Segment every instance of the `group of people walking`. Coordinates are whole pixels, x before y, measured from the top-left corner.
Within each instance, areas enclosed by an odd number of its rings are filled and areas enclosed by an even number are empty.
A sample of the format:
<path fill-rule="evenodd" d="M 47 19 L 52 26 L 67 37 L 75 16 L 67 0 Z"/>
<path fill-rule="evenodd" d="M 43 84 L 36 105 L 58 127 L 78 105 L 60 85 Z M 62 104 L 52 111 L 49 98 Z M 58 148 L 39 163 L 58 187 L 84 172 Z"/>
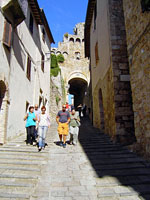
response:
<path fill-rule="evenodd" d="M 72 145 L 70 144 L 76 145 L 77 143 L 78 136 L 80 123 L 80 119 L 78 114 L 77 113 L 73 107 L 72 111 L 70 113 L 66 110 L 66 106 L 65 103 L 62 107 L 62 110 L 58 112 L 56 119 L 56 121 L 58 124 L 58 132 L 60 140 L 60 146 L 66 147 L 66 139 L 69 133 L 70 133 L 70 137 L 69 144 Z"/>
<path fill-rule="evenodd" d="M 26 129 L 27 133 L 26 144 L 29 145 L 38 146 L 38 150 L 40 151 L 45 148 L 45 140 L 48 128 L 50 127 L 50 118 L 48 114 L 46 114 L 46 107 L 44 106 L 41 107 L 41 111 L 39 110 L 38 105 L 34 105 L 36 106 L 31 106 L 29 107 L 29 111 L 24 118 L 25 121 L 26 119 Z M 65 103 L 62 107 L 62 111 L 61 109 L 57 114 L 56 119 L 57 124 L 58 122 L 58 131 L 60 142 L 59 141 L 60 146 L 66 147 L 66 139 L 70 132 L 70 137 L 69 144 L 72 145 L 70 144 L 76 145 L 77 143 L 79 130 L 80 122 L 80 118 L 78 112 L 76 112 L 74 106 L 69 112 Z"/>
<path fill-rule="evenodd" d="M 46 114 L 46 107 L 44 106 L 41 107 L 41 112 L 38 108 L 38 105 L 36 105 L 34 106 L 36 107 L 32 106 L 29 107 L 29 111 L 26 115 L 24 119 L 25 121 L 26 119 L 26 129 L 27 133 L 26 144 L 29 145 L 38 146 L 38 150 L 40 151 L 45 148 L 45 140 L 47 131 L 50 126 L 50 119 L 48 114 Z M 38 141 L 37 143 L 37 139 L 38 137 Z"/>

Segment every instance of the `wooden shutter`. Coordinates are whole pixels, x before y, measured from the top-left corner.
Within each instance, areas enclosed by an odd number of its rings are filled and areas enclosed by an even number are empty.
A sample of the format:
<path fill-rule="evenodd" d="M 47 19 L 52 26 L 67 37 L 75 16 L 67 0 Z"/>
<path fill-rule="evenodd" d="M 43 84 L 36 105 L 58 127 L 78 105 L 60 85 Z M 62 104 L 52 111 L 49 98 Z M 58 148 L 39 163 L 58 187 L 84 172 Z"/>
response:
<path fill-rule="evenodd" d="M 42 52 L 41 61 L 41 69 L 44 73 L 44 66 L 45 62 L 44 64 L 45 60 L 45 57 L 43 53 Z"/>
<path fill-rule="evenodd" d="M 31 60 L 29 56 L 28 55 L 27 66 L 27 73 L 26 74 L 28 79 L 31 80 Z"/>
<path fill-rule="evenodd" d="M 10 48 L 11 46 L 11 40 L 12 32 L 12 28 L 11 24 L 7 21 L 5 21 L 4 26 L 3 40 L 3 44 L 4 44 L 8 47 Z"/>
<path fill-rule="evenodd" d="M 98 43 L 96 43 L 95 48 L 95 56 L 96 66 L 98 64 L 99 60 L 99 56 L 98 47 Z"/>

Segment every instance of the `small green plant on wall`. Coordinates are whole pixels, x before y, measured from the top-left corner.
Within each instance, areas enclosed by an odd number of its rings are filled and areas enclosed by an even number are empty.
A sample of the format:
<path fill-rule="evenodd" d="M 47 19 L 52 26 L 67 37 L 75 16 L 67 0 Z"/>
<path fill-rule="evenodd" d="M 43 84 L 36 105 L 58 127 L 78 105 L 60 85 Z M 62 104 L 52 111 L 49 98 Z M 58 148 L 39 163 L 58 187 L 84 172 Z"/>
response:
<path fill-rule="evenodd" d="M 59 67 L 56 55 L 52 54 L 51 55 L 51 76 L 57 77 L 59 73 L 61 70 Z"/>
<path fill-rule="evenodd" d="M 58 64 L 59 63 L 63 63 L 64 61 L 65 60 L 63 55 L 61 54 L 60 53 L 57 57 Z"/>
<path fill-rule="evenodd" d="M 67 39 L 68 37 L 68 33 L 65 33 L 64 35 Z"/>
<path fill-rule="evenodd" d="M 58 106 L 60 99 L 60 97 L 58 96 L 56 96 L 56 103 Z"/>

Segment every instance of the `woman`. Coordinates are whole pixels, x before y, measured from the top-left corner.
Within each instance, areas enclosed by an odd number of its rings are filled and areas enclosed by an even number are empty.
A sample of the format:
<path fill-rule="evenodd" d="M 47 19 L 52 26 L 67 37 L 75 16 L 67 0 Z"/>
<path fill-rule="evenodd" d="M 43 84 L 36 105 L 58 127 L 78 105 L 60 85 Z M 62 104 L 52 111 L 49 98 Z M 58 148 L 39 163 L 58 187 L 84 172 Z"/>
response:
<path fill-rule="evenodd" d="M 78 136 L 79 129 L 80 123 L 80 118 L 78 114 L 76 113 L 75 109 L 73 109 L 70 115 L 70 122 L 69 127 L 70 125 L 69 129 L 70 137 L 70 144 L 76 145 L 77 144 Z"/>
<path fill-rule="evenodd" d="M 41 111 L 41 113 L 39 117 L 39 129 L 38 133 L 39 139 L 39 146 L 38 148 L 40 152 L 42 148 L 43 150 L 45 147 L 45 140 L 47 131 L 50 126 L 50 120 L 49 116 L 45 113 L 46 109 L 46 107 L 44 106 L 42 106 Z"/>
<path fill-rule="evenodd" d="M 36 145 L 35 136 L 34 132 L 35 134 L 36 120 L 37 120 L 34 112 L 34 108 L 35 107 L 31 106 L 29 108 L 29 114 L 28 112 L 24 119 L 25 121 L 26 119 L 26 125 L 27 135 L 26 144 L 29 145 Z"/>

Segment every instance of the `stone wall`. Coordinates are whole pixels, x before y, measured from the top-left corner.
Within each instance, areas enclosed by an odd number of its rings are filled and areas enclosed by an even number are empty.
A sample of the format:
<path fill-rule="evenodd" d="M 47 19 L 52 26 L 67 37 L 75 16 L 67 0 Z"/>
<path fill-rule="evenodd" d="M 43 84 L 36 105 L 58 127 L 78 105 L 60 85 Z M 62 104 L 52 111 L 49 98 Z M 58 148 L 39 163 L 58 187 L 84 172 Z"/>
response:
<path fill-rule="evenodd" d="M 109 0 L 107 1 L 97 1 L 97 16 L 95 20 L 93 16 L 91 27 L 90 25 L 90 36 L 91 34 L 90 43 L 91 67 L 92 80 L 93 102 L 93 117 L 94 125 L 98 127 L 111 136 L 115 141 L 120 142 L 125 145 L 133 143 L 135 141 L 134 130 L 133 112 L 132 105 L 132 99 L 130 83 L 129 67 L 127 50 L 126 41 L 126 36 L 124 18 L 123 8 L 123 4 L 122 0 Z M 100 58 L 97 63 L 96 57 Z M 98 56 L 95 56 L 97 52 Z"/>
<path fill-rule="evenodd" d="M 56 116 L 59 110 L 62 109 L 62 104 L 64 103 L 63 100 L 62 87 L 61 82 L 61 78 L 60 74 L 56 77 L 51 77 L 50 90 L 50 98 L 51 96 L 50 103 L 50 120 L 52 124 L 56 122 Z M 59 99 L 59 100 L 56 99 L 60 98 Z"/>
<path fill-rule="evenodd" d="M 136 151 L 141 151 L 139 152 L 145 155 L 150 155 L 150 83 L 150 27 L 150 12 L 146 12 L 142 13 L 141 5 L 139 0 L 123 0 L 124 10 L 125 22 L 126 28 L 127 40 L 127 44 L 129 59 L 130 69 L 131 81 L 132 95 L 133 101 L 134 119 L 135 129 L 135 133 L 137 140 L 137 144 L 134 146 Z"/>
<path fill-rule="evenodd" d="M 109 0 L 109 6 L 110 28 L 110 41 L 111 47 L 112 63 L 114 82 L 114 91 L 115 111 L 116 133 L 116 139 L 123 143 L 128 144 L 132 143 L 135 139 L 134 134 L 134 123 L 133 119 L 132 100 L 131 90 L 130 83 L 129 67 L 127 50 L 126 43 L 126 35 L 124 19 L 123 7 L 123 3 L 122 0 Z"/>
<path fill-rule="evenodd" d="M 93 107 L 94 119 L 93 117 L 94 126 L 103 130 L 103 127 L 101 126 L 101 122 L 100 111 L 101 113 L 100 107 L 99 96 L 100 88 L 102 91 L 103 100 L 104 116 L 104 132 L 108 134 L 112 137 L 114 137 L 116 133 L 115 114 L 114 94 L 114 84 L 112 71 L 112 67 L 111 65 L 105 76 L 103 80 L 99 80 L 98 84 L 97 84 L 96 88 L 93 92 Z"/>

